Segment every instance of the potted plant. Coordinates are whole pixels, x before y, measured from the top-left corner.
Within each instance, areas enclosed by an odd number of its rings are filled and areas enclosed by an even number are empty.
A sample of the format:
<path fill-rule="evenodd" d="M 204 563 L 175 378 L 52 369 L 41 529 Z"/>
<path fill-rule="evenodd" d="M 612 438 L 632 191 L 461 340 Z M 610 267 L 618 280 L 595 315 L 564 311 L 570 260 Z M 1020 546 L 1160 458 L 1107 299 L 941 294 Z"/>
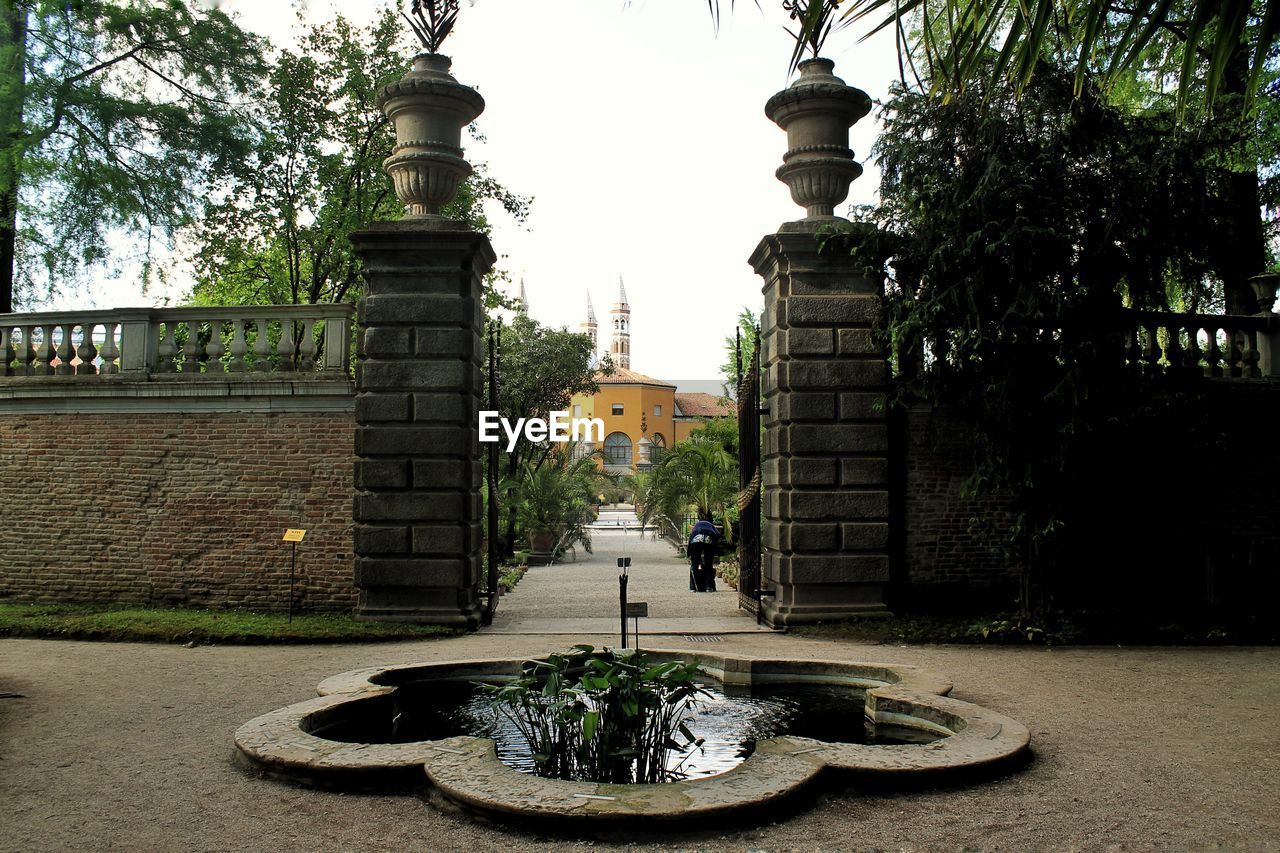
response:
<path fill-rule="evenodd" d="M 525 463 L 515 490 L 517 517 L 526 533 L 532 552 L 530 556 L 530 564 L 549 564 L 560 551 L 580 542 L 590 551 L 590 540 L 586 527 L 592 518 L 590 507 L 601 476 L 597 470 L 594 459 L 589 457 L 573 460 L 566 454 L 551 454 L 539 464 Z"/>
<path fill-rule="evenodd" d="M 472 174 L 472 166 L 463 158 L 461 131 L 483 112 L 486 103 L 478 92 L 460 83 L 449 74 L 451 59 L 438 53 L 441 44 L 453 30 L 458 14 L 459 0 L 412 0 L 409 14 L 404 15 L 425 50 L 414 58 L 412 70 L 405 77 L 382 88 L 376 102 L 395 126 L 397 142 L 384 166 L 394 183 L 397 196 L 406 206 L 409 218 L 440 218 L 440 209 L 454 199 L 461 182 Z"/>
<path fill-rule="evenodd" d="M 785 0 L 783 6 L 793 19 L 803 24 L 796 31 L 788 30 L 797 42 L 791 65 L 801 73 L 792 85 L 770 98 L 766 105 L 766 115 L 788 133 L 788 149 L 775 175 L 790 188 L 792 200 L 806 209 L 805 222 L 835 221 L 834 207 L 847 198 L 849 184 L 863 172 L 849 147 L 849 128 L 871 110 L 871 100 L 864 91 L 848 86 L 833 74 L 834 62 L 818 56 L 827 36 L 840 26 L 835 17 L 837 10 L 828 0 Z M 809 59 L 801 59 L 806 51 L 812 55 Z"/>

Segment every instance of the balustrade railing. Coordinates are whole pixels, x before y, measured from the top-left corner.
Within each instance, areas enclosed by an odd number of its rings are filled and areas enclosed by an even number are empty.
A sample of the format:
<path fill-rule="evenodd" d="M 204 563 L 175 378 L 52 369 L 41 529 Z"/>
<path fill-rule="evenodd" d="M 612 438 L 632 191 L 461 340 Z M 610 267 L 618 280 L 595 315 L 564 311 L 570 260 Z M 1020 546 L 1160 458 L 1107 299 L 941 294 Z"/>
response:
<path fill-rule="evenodd" d="M 1165 374 L 1205 375 L 1211 377 L 1254 379 L 1280 375 L 1280 367 L 1274 345 L 1280 331 L 1280 314 L 1243 316 L 1190 314 L 1129 310 L 1124 312 L 1124 355 L 1126 367 L 1148 375 Z"/>
<path fill-rule="evenodd" d="M 62 312 L 0 315 L 0 377 L 93 376 L 175 377 L 182 378 L 307 374 L 320 378 L 347 377 L 351 360 L 351 325 L 354 307 L 346 304 L 328 304 Z"/>
<path fill-rule="evenodd" d="M 1124 309 L 1108 327 L 1114 331 L 1110 336 L 1088 335 L 1095 344 L 1110 337 L 1117 368 L 1135 371 L 1147 376 L 1172 375 L 1246 379 L 1280 378 L 1280 314 L 1237 315 L 1209 315 Z M 918 370 L 931 370 L 939 361 L 948 359 L 950 340 L 926 338 L 920 347 L 900 347 L 894 363 L 898 376 L 914 376 Z M 1072 359 L 1070 340 L 1081 336 L 1066 334 L 1060 329 L 1044 329 L 1037 335 L 1040 342 L 1051 347 L 1059 361 L 1064 363 Z"/>

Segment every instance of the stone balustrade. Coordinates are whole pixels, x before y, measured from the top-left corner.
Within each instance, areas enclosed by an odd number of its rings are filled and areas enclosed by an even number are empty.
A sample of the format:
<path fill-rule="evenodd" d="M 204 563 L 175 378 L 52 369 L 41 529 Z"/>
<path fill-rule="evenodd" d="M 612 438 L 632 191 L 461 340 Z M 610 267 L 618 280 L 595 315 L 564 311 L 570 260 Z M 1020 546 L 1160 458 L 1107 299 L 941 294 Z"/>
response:
<path fill-rule="evenodd" d="M 1280 314 L 1216 315 L 1123 309 L 1110 327 L 1117 330 L 1111 357 L 1124 368 L 1148 376 L 1203 376 L 1213 378 L 1253 380 L 1280 378 Z M 948 340 L 925 337 L 922 348 L 900 345 L 894 364 L 896 376 L 908 378 L 948 357 Z M 1071 358 L 1070 336 L 1057 329 L 1041 331 L 1041 341 L 1054 346 L 1059 362 Z"/>
<path fill-rule="evenodd" d="M 1229 316 L 1129 310 L 1123 313 L 1124 357 L 1126 366 L 1149 375 L 1167 374 L 1204 375 L 1210 377 L 1252 379 L 1280 377 L 1280 315 Z"/>
<path fill-rule="evenodd" d="M 151 308 L 0 315 L 0 378 L 64 377 L 178 378 L 260 379 L 267 375 L 279 378 L 301 374 L 322 378 L 346 378 L 350 370 L 353 306 L 344 304 L 190 308 Z"/>

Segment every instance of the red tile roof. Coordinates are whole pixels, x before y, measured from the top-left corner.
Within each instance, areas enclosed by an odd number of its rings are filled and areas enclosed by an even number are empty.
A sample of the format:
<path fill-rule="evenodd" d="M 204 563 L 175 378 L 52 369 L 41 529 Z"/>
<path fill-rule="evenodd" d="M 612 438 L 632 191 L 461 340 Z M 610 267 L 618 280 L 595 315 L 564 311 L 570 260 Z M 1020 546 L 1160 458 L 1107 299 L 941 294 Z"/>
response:
<path fill-rule="evenodd" d="M 639 384 L 673 388 L 677 386 L 670 383 L 641 374 L 637 373 L 626 368 L 616 367 L 613 373 L 609 375 L 598 373 L 594 377 L 598 385 L 616 385 Z"/>
<path fill-rule="evenodd" d="M 737 416 L 736 405 L 731 401 L 725 401 L 721 398 L 705 392 L 694 392 L 692 393 L 676 393 L 674 397 L 677 410 L 676 415 L 690 417 L 710 417 Z"/>

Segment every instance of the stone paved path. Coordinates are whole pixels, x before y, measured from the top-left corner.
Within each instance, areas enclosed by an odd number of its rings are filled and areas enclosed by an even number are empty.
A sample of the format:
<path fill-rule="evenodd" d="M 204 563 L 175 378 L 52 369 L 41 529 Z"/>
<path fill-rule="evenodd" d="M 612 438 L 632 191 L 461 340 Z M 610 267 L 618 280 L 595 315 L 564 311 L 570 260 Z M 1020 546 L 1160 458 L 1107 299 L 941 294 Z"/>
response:
<path fill-rule="evenodd" d="M 493 625 L 486 632 L 505 634 L 616 634 L 619 628 L 618 571 L 616 557 L 631 556 L 627 600 L 648 602 L 650 618 L 640 620 L 641 636 L 672 635 L 720 635 L 729 633 L 768 632 L 737 606 L 737 593 L 721 581 L 715 593 L 695 593 L 688 590 L 688 565 L 669 543 L 638 531 L 593 531 L 591 555 L 580 550 L 576 559 L 552 566 L 532 567 L 513 592 L 502 597 Z"/>

